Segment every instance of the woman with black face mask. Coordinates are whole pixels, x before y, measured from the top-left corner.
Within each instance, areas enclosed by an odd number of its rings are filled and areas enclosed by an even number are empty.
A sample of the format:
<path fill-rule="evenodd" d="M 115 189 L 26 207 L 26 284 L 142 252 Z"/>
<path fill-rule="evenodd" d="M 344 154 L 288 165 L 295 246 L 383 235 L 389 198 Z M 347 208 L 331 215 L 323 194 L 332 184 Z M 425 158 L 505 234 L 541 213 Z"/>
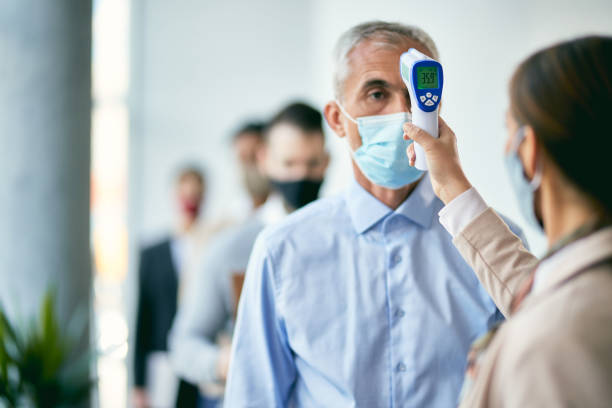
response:
<path fill-rule="evenodd" d="M 548 253 L 540 261 L 528 252 L 493 210 L 489 208 L 466 178 L 459 163 L 455 135 L 440 119 L 440 136 L 437 140 L 409 123 L 404 126 L 405 138 L 414 140 L 424 148 L 434 189 L 446 206 L 440 213 L 440 221 L 453 236 L 455 244 L 507 318 L 507 322 L 475 343 L 470 353 L 461 407 L 599 407 L 612 406 L 612 194 L 610 157 L 612 150 L 612 132 L 609 120 L 612 113 L 612 38 L 592 36 L 563 43 L 537 52 L 518 67 L 510 84 L 510 108 L 507 116 L 508 138 L 505 161 L 523 214 L 529 222 L 541 226 L 548 240 Z M 414 149 L 409 147 L 408 154 L 414 163 Z"/>

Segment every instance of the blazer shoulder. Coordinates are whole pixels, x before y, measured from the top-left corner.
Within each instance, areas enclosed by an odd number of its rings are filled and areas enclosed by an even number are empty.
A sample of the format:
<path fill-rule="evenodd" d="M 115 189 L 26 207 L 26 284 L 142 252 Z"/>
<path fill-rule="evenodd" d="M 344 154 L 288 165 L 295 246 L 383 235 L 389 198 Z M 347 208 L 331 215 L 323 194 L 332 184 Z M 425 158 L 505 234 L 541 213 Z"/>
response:
<path fill-rule="evenodd" d="M 141 250 L 141 256 L 149 256 L 160 253 L 166 251 L 169 247 L 171 243 L 171 237 L 165 237 L 154 242 L 144 245 Z"/>
<path fill-rule="evenodd" d="M 500 364 L 510 369 L 519 368 L 525 375 L 527 381 L 532 376 L 528 373 L 536 373 L 544 367 L 556 367 L 561 370 L 565 367 L 572 372 L 578 365 L 588 362 L 593 370 L 605 369 L 612 374 L 612 326 L 612 268 L 600 268 L 596 271 L 589 271 L 563 286 L 541 294 L 541 299 L 535 298 L 506 323 L 505 328 L 500 333 L 503 337 L 503 352 L 498 356 Z M 587 372 L 590 368 L 583 367 Z"/>
<path fill-rule="evenodd" d="M 486 352 L 486 357 L 481 366 L 478 381 L 471 398 L 478 402 L 465 406 L 505 406 L 509 407 L 554 406 L 598 406 L 601 400 L 612 400 L 612 390 L 609 386 L 609 380 L 612 376 L 612 276 L 610 268 L 599 268 L 588 271 L 562 286 L 539 292 L 526 299 L 524 304 L 499 330 Z"/>

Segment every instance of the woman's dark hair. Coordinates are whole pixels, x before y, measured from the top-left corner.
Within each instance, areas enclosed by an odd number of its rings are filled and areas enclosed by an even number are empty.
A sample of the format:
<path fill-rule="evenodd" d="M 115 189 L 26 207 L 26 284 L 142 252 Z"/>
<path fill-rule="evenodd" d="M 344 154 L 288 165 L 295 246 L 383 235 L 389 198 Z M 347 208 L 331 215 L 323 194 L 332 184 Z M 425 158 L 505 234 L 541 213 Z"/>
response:
<path fill-rule="evenodd" d="M 510 83 L 510 107 L 512 115 L 522 125 L 528 125 L 533 128 L 537 140 L 569 181 L 578 189 L 602 205 L 608 214 L 612 214 L 612 182 L 608 177 L 612 176 L 612 37 L 590 36 L 566 42 L 544 49 L 531 56 L 518 67 Z"/>

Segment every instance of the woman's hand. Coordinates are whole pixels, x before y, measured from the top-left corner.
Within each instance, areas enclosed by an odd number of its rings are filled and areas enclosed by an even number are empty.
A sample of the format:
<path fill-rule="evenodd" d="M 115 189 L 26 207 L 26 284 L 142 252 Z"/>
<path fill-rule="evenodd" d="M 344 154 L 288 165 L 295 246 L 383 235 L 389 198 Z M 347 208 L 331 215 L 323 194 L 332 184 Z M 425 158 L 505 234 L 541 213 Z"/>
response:
<path fill-rule="evenodd" d="M 412 123 L 405 123 L 403 127 L 404 131 L 404 139 L 408 140 L 410 139 L 419 144 L 424 150 L 432 184 L 435 194 L 446 204 L 467 190 L 472 187 L 461 167 L 458 154 L 456 138 L 454 133 L 443 120 L 439 117 L 439 138 L 435 138 Z M 407 149 L 407 154 L 411 165 L 414 166 L 416 157 L 414 149 L 414 142 Z"/>

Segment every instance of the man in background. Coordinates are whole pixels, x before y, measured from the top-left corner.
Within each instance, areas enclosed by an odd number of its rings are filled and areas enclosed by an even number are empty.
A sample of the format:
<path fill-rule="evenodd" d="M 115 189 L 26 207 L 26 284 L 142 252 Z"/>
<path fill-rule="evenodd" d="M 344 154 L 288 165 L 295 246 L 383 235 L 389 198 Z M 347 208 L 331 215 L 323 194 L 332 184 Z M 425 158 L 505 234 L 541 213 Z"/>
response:
<path fill-rule="evenodd" d="M 205 181 L 202 171 L 192 166 L 183 168 L 176 179 L 175 194 L 178 217 L 177 224 L 172 234 L 157 243 L 142 250 L 140 257 L 138 289 L 139 293 L 137 311 L 134 367 L 135 377 L 133 396 L 133 405 L 138 408 L 151 407 L 168 407 L 176 405 L 183 407 L 195 407 L 197 400 L 197 388 L 175 377 L 167 358 L 167 337 L 176 312 L 180 289 L 184 285 L 193 261 L 205 238 L 198 222 L 205 191 Z"/>
<path fill-rule="evenodd" d="M 321 113 L 306 104 L 295 103 L 286 107 L 271 119 L 264 133 L 265 143 L 256 155 L 257 167 L 270 181 L 273 191 L 251 219 L 217 237 L 208 249 L 185 303 L 179 311 L 169 339 L 171 357 L 176 370 L 180 375 L 199 385 L 205 397 L 204 406 L 215 406 L 223 393 L 229 362 L 229 340 L 219 344 L 219 336 L 230 329 L 235 313 L 243 278 L 254 241 L 259 233 L 265 226 L 273 224 L 284 218 L 286 214 L 311 202 L 317 198 L 329 160 L 325 147 Z"/>
<path fill-rule="evenodd" d="M 246 194 L 241 194 L 237 199 L 230 203 L 230 209 L 232 218 L 242 221 L 252 214 L 252 212 L 264 204 L 270 192 L 270 186 L 268 180 L 257 165 L 257 153 L 261 148 L 264 143 L 264 134 L 265 123 L 253 121 L 244 124 L 239 129 L 235 131 L 232 137 L 232 145 L 239 167 L 240 175 Z"/>

